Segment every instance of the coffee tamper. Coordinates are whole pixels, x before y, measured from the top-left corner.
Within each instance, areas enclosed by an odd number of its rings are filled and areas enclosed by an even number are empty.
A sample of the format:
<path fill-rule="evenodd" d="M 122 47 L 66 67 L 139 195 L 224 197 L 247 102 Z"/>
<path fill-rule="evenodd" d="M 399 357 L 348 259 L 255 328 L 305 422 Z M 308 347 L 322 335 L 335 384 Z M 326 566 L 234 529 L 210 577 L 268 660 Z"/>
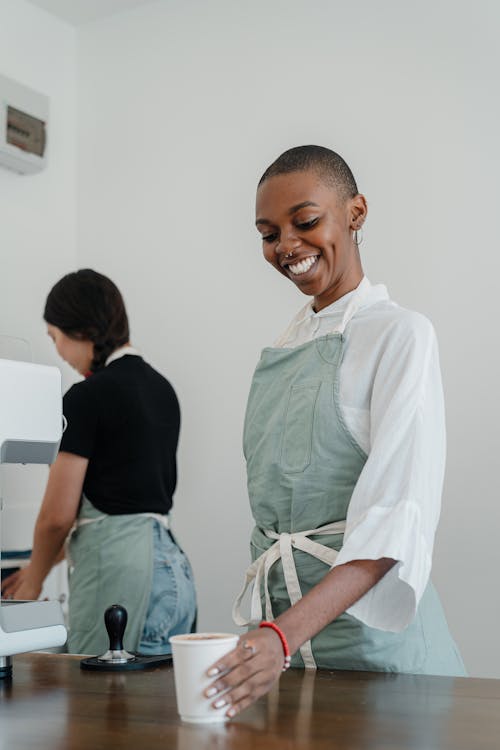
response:
<path fill-rule="evenodd" d="M 107 608 L 104 614 L 104 621 L 109 639 L 109 649 L 100 656 L 83 659 L 80 663 L 80 668 L 86 670 L 109 671 L 140 670 L 173 663 L 171 654 L 142 655 L 138 653 L 127 652 L 123 647 L 123 639 L 128 617 L 127 610 L 119 604 L 114 604 Z"/>
<path fill-rule="evenodd" d="M 123 649 L 123 638 L 128 619 L 128 615 L 126 609 L 120 605 L 114 604 L 105 611 L 104 620 L 109 639 L 109 649 L 102 655 L 97 658 L 99 662 L 104 662 L 112 664 L 124 664 L 137 658 L 134 655 Z"/>

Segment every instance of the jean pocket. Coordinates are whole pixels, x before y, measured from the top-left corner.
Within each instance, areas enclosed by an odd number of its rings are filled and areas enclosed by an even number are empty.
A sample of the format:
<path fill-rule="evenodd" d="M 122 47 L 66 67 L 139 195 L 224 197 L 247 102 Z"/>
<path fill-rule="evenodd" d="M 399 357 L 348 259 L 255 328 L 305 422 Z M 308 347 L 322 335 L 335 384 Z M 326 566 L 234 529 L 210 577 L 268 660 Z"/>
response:
<path fill-rule="evenodd" d="M 173 535 L 164 528 L 155 523 L 154 536 L 154 561 L 151 593 L 140 646 L 142 652 L 157 653 L 170 651 L 169 637 L 179 632 L 189 632 L 196 613 L 196 598 L 191 567 L 187 558 L 175 541 Z"/>
<path fill-rule="evenodd" d="M 179 595 L 177 579 L 172 565 L 155 559 L 151 593 L 145 623 L 141 640 L 159 645 L 167 643 L 171 628 L 176 619 Z"/>

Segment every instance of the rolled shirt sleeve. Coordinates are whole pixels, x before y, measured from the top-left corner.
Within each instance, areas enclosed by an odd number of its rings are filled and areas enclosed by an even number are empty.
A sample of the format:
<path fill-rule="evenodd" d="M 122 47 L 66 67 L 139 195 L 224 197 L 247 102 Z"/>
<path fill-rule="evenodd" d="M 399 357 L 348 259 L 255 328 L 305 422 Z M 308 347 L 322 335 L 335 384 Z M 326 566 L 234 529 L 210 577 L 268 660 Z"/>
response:
<path fill-rule="evenodd" d="M 333 567 L 358 559 L 394 558 L 397 562 L 385 576 L 350 608 L 346 611 L 370 627 L 396 632 L 403 630 L 414 618 L 419 601 L 428 582 L 431 567 L 433 543 L 440 510 L 446 447 L 444 407 L 437 341 L 432 325 L 424 316 L 409 312 L 394 322 L 385 334 L 380 357 L 375 373 L 369 408 L 370 420 L 369 437 L 370 447 L 367 460 L 356 485 L 349 505 L 343 546 Z"/>

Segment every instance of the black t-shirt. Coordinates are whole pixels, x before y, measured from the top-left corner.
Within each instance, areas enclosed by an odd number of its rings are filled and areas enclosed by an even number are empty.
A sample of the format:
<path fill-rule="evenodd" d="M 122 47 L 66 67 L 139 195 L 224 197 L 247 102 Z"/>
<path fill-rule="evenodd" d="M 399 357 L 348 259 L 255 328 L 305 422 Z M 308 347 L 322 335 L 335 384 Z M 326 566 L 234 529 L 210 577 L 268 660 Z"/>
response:
<path fill-rule="evenodd" d="M 110 515 L 143 512 L 168 513 L 172 506 L 172 498 L 176 484 L 176 454 L 180 425 L 180 412 L 177 397 L 170 383 L 137 355 L 125 355 L 70 388 L 63 398 L 63 411 L 68 423 L 62 437 L 60 450 L 86 457 L 89 461 L 83 488 L 84 493 L 96 508 Z"/>

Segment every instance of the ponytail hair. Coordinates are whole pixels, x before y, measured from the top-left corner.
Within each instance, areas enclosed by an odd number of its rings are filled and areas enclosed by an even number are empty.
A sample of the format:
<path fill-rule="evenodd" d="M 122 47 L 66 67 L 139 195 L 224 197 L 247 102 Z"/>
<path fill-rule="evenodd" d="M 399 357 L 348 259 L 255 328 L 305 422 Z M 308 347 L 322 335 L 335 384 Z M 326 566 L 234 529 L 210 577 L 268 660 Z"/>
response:
<path fill-rule="evenodd" d="M 129 327 L 127 315 L 122 296 L 115 284 L 107 277 L 90 269 L 84 269 L 68 274 L 58 281 L 50 291 L 46 301 L 43 317 L 48 324 L 56 326 L 68 337 L 79 340 L 90 340 L 93 344 L 94 355 L 91 365 L 91 372 L 104 368 L 106 360 L 112 352 L 129 341 Z"/>

